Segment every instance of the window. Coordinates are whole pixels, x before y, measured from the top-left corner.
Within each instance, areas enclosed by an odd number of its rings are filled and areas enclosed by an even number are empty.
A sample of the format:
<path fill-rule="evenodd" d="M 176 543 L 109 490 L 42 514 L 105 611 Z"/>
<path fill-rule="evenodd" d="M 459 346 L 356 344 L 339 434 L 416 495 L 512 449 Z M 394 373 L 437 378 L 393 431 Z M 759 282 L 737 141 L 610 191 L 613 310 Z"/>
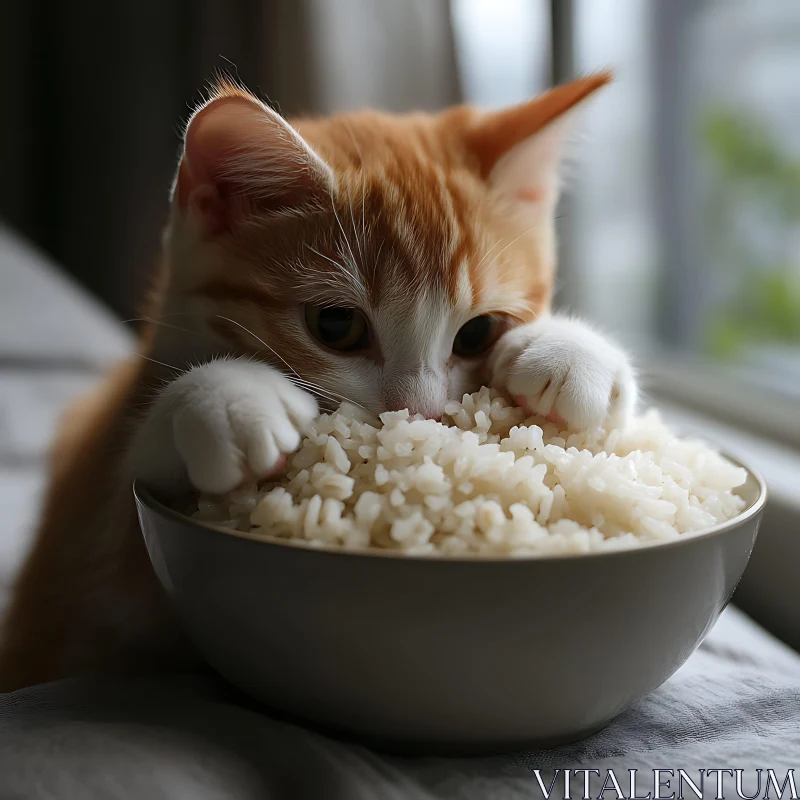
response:
<path fill-rule="evenodd" d="M 644 357 L 646 377 L 654 388 L 800 443 L 800 416 L 794 410 L 800 397 L 800 110 L 800 3 L 756 0 L 573 0 L 567 21 L 575 74 L 612 65 L 618 80 L 585 108 L 568 181 L 572 188 L 564 211 L 561 264 L 564 283 L 556 300 L 596 321 Z M 551 25 L 551 3 L 544 0 L 453 0 L 454 22 L 466 99 L 489 106 L 521 101 L 550 82 L 551 42 L 564 33 Z"/>

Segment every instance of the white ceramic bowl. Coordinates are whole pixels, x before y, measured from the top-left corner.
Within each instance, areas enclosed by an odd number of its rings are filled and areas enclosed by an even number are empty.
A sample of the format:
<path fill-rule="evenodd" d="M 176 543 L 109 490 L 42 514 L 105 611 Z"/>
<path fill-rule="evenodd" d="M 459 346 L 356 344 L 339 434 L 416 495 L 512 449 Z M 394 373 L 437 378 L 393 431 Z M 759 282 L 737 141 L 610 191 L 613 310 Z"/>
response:
<path fill-rule="evenodd" d="M 682 539 L 623 551 L 574 556 L 503 559 L 415 557 L 373 551 L 351 552 L 315 549 L 299 544 L 265 540 L 191 520 L 159 503 L 143 486 L 134 487 L 141 523 L 153 565 L 196 646 L 217 671 L 250 695 L 276 708 L 384 746 L 416 750 L 487 751 L 523 746 L 546 746 L 580 738 L 598 729 L 666 681 L 700 644 L 729 600 L 749 560 L 767 495 L 763 480 L 751 471 L 740 492 L 748 506 L 737 518 Z"/>

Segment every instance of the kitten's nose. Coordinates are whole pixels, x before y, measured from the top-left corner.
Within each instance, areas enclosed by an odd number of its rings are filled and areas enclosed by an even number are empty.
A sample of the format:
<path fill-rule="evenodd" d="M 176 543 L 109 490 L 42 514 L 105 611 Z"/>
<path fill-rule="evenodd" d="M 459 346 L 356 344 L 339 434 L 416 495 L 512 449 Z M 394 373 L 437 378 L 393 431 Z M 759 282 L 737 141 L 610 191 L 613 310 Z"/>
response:
<path fill-rule="evenodd" d="M 412 402 L 403 401 L 402 399 L 397 399 L 385 403 L 385 411 L 396 411 L 408 409 L 410 415 L 418 413 L 422 415 L 427 419 L 431 419 L 438 422 L 441 421 L 442 414 L 441 410 L 426 406 L 426 404 L 416 404 Z"/>
<path fill-rule="evenodd" d="M 418 365 L 412 368 L 387 368 L 384 373 L 384 380 L 382 388 L 382 397 L 384 408 L 392 411 L 408 409 L 411 414 L 418 413 L 428 419 L 440 420 L 447 400 L 447 382 L 432 369 L 423 365 Z"/>

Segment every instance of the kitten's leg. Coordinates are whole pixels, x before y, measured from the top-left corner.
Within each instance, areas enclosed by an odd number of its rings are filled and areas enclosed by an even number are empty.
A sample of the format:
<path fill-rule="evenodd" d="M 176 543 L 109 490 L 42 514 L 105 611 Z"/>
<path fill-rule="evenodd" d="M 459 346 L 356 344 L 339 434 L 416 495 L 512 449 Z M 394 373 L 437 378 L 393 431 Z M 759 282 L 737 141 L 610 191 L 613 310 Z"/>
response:
<path fill-rule="evenodd" d="M 512 329 L 497 342 L 491 360 L 492 384 L 506 391 L 531 412 L 554 421 L 565 421 L 570 428 L 579 429 L 606 423 L 613 425 L 622 424 L 635 408 L 638 392 L 634 371 L 626 354 L 617 346 L 578 320 L 556 315 L 544 317 L 532 323 Z"/>
<path fill-rule="evenodd" d="M 181 659 L 186 650 L 152 570 L 138 525 L 126 462 L 132 420 L 127 413 L 150 392 L 140 390 L 146 383 L 146 361 L 133 359 L 120 365 L 97 389 L 71 407 L 60 424 L 51 457 L 50 474 L 37 531 L 32 546 L 16 580 L 0 634 L 0 691 L 6 691 L 62 677 L 122 665 L 141 669 L 156 652 L 159 661 Z"/>
<path fill-rule="evenodd" d="M 175 668 L 191 665 L 196 657 L 178 628 L 150 565 L 139 528 L 130 485 L 135 474 L 164 488 L 181 486 L 188 476 L 198 489 L 226 492 L 248 477 L 266 475 L 281 467 L 282 455 L 298 447 L 301 427 L 317 414 L 316 401 L 274 370 L 262 364 L 233 360 L 217 362 L 193 369 L 172 382 L 160 394 L 130 443 L 131 411 L 149 392 L 143 385 L 139 361 L 124 365 L 68 422 L 61 434 L 37 539 L 17 581 L 0 643 L 0 692 L 65 676 L 102 670 Z"/>

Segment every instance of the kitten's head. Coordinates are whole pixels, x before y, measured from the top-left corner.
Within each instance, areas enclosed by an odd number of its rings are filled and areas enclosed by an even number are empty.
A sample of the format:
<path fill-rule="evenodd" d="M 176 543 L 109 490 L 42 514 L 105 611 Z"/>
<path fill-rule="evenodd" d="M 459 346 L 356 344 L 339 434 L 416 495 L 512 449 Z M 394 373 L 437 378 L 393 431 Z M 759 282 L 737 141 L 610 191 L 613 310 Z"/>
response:
<path fill-rule="evenodd" d="M 486 361 L 494 343 L 509 327 L 529 322 L 550 306 L 555 266 L 554 215 L 559 192 L 558 169 L 567 112 L 610 79 L 605 72 L 557 88 L 525 104 L 492 113 L 461 106 L 441 113 L 398 116 L 366 112 L 289 123 L 238 86 L 222 82 L 189 122 L 173 196 L 173 211 L 166 244 L 171 273 L 170 306 L 190 309 L 223 346 L 233 352 L 252 353 L 319 386 L 333 398 L 346 397 L 374 411 L 407 407 L 436 418 L 447 400 L 477 388 L 486 378 Z"/>

